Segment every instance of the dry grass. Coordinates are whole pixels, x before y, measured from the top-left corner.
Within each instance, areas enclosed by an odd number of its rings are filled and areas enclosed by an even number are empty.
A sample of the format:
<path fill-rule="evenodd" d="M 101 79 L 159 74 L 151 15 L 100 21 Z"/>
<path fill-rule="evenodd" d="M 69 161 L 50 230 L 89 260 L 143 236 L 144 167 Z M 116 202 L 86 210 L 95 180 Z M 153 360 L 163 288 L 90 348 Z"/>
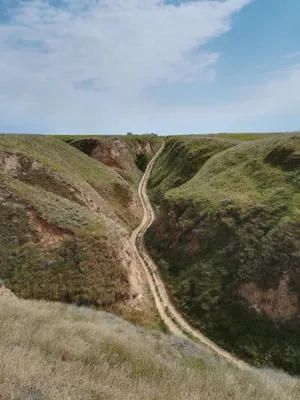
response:
<path fill-rule="evenodd" d="M 0 300 L 0 354 L 1 358 L 0 381 L 0 399 L 11 400 L 56 400 L 103 399 L 119 400 L 141 399 L 158 400 L 179 399 L 200 400 L 216 399 L 229 400 L 300 399 L 300 384 L 298 380 L 281 373 L 263 370 L 254 370 L 250 372 L 238 371 L 217 359 L 207 350 L 198 344 L 171 336 L 165 336 L 156 332 L 148 332 L 141 328 L 133 326 L 110 314 L 58 304 L 16 300 Z"/>

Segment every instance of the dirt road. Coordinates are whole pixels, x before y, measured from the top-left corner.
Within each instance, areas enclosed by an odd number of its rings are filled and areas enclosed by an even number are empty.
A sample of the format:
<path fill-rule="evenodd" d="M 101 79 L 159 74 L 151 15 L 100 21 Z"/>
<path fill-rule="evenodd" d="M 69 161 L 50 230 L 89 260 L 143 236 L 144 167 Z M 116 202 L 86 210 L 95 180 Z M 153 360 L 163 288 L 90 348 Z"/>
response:
<path fill-rule="evenodd" d="M 147 183 L 153 166 L 156 160 L 164 149 L 164 142 L 159 150 L 149 163 L 145 172 L 140 182 L 138 190 L 139 195 L 143 208 L 144 214 L 142 222 L 136 230 L 132 233 L 131 240 L 137 256 L 145 270 L 151 291 L 154 298 L 157 309 L 162 319 L 172 333 L 181 336 L 191 335 L 197 339 L 212 350 L 218 355 L 232 364 L 242 369 L 250 369 L 250 366 L 232 355 L 218 346 L 190 325 L 186 320 L 175 308 L 172 304 L 166 291 L 164 283 L 159 275 L 157 267 L 147 251 L 144 242 L 144 235 L 146 231 L 155 219 L 155 215 L 147 194 Z"/>

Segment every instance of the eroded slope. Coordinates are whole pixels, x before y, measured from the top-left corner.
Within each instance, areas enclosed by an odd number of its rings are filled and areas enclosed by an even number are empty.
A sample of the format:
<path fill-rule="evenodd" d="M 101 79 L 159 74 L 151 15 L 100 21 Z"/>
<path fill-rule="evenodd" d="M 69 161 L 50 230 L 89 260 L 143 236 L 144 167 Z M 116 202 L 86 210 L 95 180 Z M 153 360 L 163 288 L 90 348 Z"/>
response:
<path fill-rule="evenodd" d="M 147 161 L 152 157 L 159 147 L 159 140 L 153 137 L 147 136 L 128 136 L 120 137 L 116 136 L 104 137 L 99 136 L 95 137 L 80 138 L 71 142 L 70 144 L 81 151 L 105 165 L 106 165 L 112 168 L 128 181 L 136 187 L 146 166 Z"/>
<path fill-rule="evenodd" d="M 298 361 L 300 356 L 299 321 L 300 272 L 299 267 L 300 224 L 299 216 L 300 148 L 300 136 L 295 134 L 278 136 L 248 143 L 240 143 L 209 158 L 192 177 L 188 176 L 186 183 L 164 193 L 157 219 L 146 236 L 147 245 L 160 265 L 181 310 L 213 340 L 247 360 L 258 365 L 271 365 L 300 374 Z M 173 161 L 180 163 L 181 155 L 177 154 Z M 154 196 L 161 189 L 153 187 Z M 165 161 L 162 156 L 160 169 Z"/>
<path fill-rule="evenodd" d="M 137 224 L 140 218 L 140 213 L 136 196 L 128 182 L 112 169 L 96 161 L 65 143 L 52 137 L 27 135 L 0 135 L 0 243 L 0 277 L 13 292 L 20 297 L 72 302 L 113 310 L 134 319 L 152 320 L 153 308 L 149 302 L 143 276 L 139 271 L 129 239 L 129 233 Z"/>

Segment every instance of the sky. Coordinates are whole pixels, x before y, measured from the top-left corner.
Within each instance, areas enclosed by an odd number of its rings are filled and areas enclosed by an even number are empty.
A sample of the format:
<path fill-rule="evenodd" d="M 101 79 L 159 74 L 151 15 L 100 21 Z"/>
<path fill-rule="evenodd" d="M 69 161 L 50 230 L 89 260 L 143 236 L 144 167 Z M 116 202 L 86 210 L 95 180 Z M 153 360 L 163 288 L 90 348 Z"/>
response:
<path fill-rule="evenodd" d="M 83 134 L 119 134 L 124 133 L 193 134 L 227 132 L 255 132 L 292 131 L 300 129 L 300 0 L 69 0 L 0 0 L 0 132 Z"/>

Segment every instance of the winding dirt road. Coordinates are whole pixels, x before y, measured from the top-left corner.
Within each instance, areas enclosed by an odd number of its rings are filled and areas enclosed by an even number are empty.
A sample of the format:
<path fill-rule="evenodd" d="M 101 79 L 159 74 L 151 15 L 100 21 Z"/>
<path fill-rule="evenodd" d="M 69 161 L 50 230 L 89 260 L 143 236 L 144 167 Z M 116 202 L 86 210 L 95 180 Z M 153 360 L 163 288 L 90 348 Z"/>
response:
<path fill-rule="evenodd" d="M 136 255 L 146 272 L 150 288 L 158 311 L 162 319 L 172 333 L 176 335 L 183 336 L 191 335 L 199 340 L 203 344 L 213 350 L 216 354 L 230 363 L 242 369 L 250 369 L 250 366 L 232 355 L 218 346 L 190 325 L 186 320 L 174 307 L 168 295 L 163 282 L 158 272 L 158 268 L 147 251 L 144 242 L 144 235 L 146 231 L 155 219 L 155 215 L 147 194 L 147 183 L 153 166 L 156 160 L 162 152 L 164 148 L 164 142 L 161 147 L 149 163 L 145 172 L 140 182 L 138 190 L 139 196 L 143 207 L 144 215 L 141 223 L 132 234 L 131 239 Z"/>

